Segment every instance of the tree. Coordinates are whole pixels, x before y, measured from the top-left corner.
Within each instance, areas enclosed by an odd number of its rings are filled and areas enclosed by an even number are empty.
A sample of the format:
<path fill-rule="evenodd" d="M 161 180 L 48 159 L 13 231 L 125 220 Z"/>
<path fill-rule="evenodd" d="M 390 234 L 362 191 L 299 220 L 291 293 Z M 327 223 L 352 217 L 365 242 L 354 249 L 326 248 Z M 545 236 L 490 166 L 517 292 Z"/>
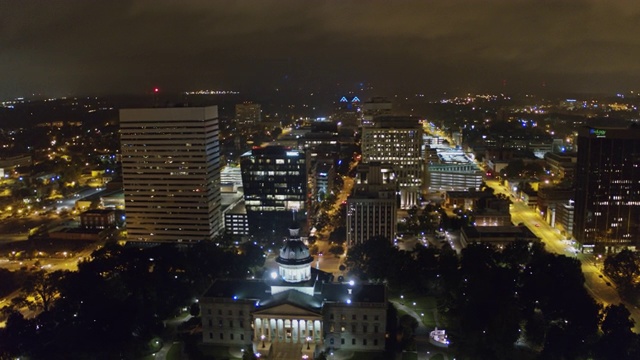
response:
<path fill-rule="evenodd" d="M 350 274 L 354 275 L 364 280 L 369 279 L 378 280 L 382 280 L 386 279 L 388 274 L 397 270 L 392 267 L 394 263 L 393 259 L 398 253 L 398 251 L 387 238 L 380 236 L 376 236 L 362 243 L 358 244 L 351 248 L 344 263 L 349 270 Z"/>
<path fill-rule="evenodd" d="M 617 305 L 613 304 L 606 307 L 603 311 L 604 317 L 601 326 L 602 331 L 605 335 L 628 332 L 633 328 L 635 322 L 631 317 L 629 310 L 622 304 Z"/>
<path fill-rule="evenodd" d="M 502 175 L 507 178 L 522 178 L 525 167 L 524 162 L 522 159 L 516 159 L 511 161 L 510 161 L 506 167 L 502 169 Z"/>
<path fill-rule="evenodd" d="M 246 267 L 262 267 L 265 262 L 265 255 L 263 249 L 258 245 L 257 245 L 252 242 L 245 242 L 240 245 L 240 250 L 246 263 Z"/>
<path fill-rule="evenodd" d="M 626 249 L 612 256 L 608 256 L 605 260 L 604 265 L 604 272 L 609 276 L 620 286 L 623 291 L 628 290 L 633 285 L 635 280 L 640 274 L 640 256 L 629 250 Z"/>
<path fill-rule="evenodd" d="M 11 359 L 18 358 L 34 345 L 36 328 L 33 323 L 33 320 L 27 320 L 18 310 L 9 310 L 7 316 L 6 325 L 4 328 L 0 328 L 0 359 Z"/>
<path fill-rule="evenodd" d="M 406 220 L 407 230 L 415 234 L 418 231 L 419 227 L 419 220 L 418 216 L 419 210 L 417 207 L 418 206 L 414 206 L 406 211 L 408 216 L 404 219 Z"/>
<path fill-rule="evenodd" d="M 343 254 L 344 254 L 344 247 L 341 245 L 336 244 L 336 245 L 331 246 L 329 250 L 328 251 L 336 257 L 338 257 Z"/>
<path fill-rule="evenodd" d="M 194 317 L 196 317 L 200 315 L 200 306 L 199 304 L 194 302 L 194 303 L 191 304 L 190 309 L 190 315 Z"/>
<path fill-rule="evenodd" d="M 66 276 L 68 272 L 60 270 L 49 273 L 44 270 L 39 270 L 28 273 L 22 287 L 22 294 L 27 305 L 35 307 L 41 307 L 45 312 L 49 311 L 53 301 L 59 293 L 59 285 L 61 280 Z"/>
<path fill-rule="evenodd" d="M 11 293 L 19 288 L 17 276 L 17 272 L 13 272 L 7 269 L 0 268 L 0 297 L 3 297 Z"/>
<path fill-rule="evenodd" d="M 518 191 L 528 193 L 534 191 L 533 188 L 530 183 L 526 181 L 523 181 L 518 184 Z"/>
<path fill-rule="evenodd" d="M 329 241 L 332 242 L 339 244 L 343 244 L 346 240 L 346 227 L 342 226 L 341 226 L 334 228 L 334 229 L 329 236 Z"/>
<path fill-rule="evenodd" d="M 630 316 L 630 311 L 622 304 L 617 305 L 610 305 L 603 309 L 603 320 L 601 324 L 601 329 L 603 333 L 596 350 L 597 359 L 638 359 L 640 356 L 640 336 L 633 333 L 632 329 L 634 325 L 634 321 Z"/>
<path fill-rule="evenodd" d="M 399 318 L 399 334 L 401 338 L 401 345 L 403 349 L 408 349 L 413 344 L 415 332 L 418 326 L 418 321 L 411 315 L 406 314 Z"/>
<path fill-rule="evenodd" d="M 524 172 L 528 177 L 533 178 L 543 174 L 544 172 L 544 167 L 540 164 L 537 162 L 530 162 L 526 164 L 525 163 L 525 167 Z"/>

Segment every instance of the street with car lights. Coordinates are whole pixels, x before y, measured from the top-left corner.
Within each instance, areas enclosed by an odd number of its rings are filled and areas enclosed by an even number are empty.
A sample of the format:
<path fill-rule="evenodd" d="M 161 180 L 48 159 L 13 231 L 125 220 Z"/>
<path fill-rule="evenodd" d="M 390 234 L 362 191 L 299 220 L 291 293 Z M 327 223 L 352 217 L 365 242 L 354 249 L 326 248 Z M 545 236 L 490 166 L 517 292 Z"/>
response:
<path fill-rule="evenodd" d="M 553 228 L 538 215 L 535 210 L 530 208 L 521 201 L 517 199 L 505 187 L 495 180 L 485 180 L 486 185 L 493 189 L 495 194 L 505 194 L 512 202 L 510 209 L 512 223 L 524 225 L 545 244 L 545 249 L 551 253 L 573 257 L 580 261 L 585 280 L 585 286 L 594 299 L 604 306 L 621 303 L 626 306 L 635 322 L 634 332 L 640 332 L 640 309 L 633 305 L 621 299 L 611 280 L 607 278 L 602 271 L 603 259 L 592 254 L 583 254 L 574 247 L 571 241 L 564 238 L 558 230 Z"/>

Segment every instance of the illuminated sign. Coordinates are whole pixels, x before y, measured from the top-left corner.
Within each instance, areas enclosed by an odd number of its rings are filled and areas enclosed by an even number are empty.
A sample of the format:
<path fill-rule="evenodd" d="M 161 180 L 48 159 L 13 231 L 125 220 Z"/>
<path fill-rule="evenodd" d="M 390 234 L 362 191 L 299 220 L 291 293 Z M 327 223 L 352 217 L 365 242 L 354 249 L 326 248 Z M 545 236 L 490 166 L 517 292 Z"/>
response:
<path fill-rule="evenodd" d="M 348 103 L 349 102 L 353 103 L 357 102 L 361 102 L 361 100 L 356 96 L 354 97 L 350 100 L 344 96 L 338 101 L 344 103 L 344 102 Z"/>
<path fill-rule="evenodd" d="M 590 129 L 590 134 L 593 134 L 600 138 L 601 137 L 605 137 L 606 135 L 606 130 L 598 129 Z"/>
<path fill-rule="evenodd" d="M 292 157 L 296 157 L 300 154 L 296 151 L 287 151 L 286 154 L 286 156 Z"/>

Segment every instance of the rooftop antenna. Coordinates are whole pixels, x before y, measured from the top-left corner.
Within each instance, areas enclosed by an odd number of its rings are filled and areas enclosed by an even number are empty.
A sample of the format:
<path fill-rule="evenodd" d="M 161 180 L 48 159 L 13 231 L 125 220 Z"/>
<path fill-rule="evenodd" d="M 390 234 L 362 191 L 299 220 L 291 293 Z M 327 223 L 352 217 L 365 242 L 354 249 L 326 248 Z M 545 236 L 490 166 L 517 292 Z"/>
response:
<path fill-rule="evenodd" d="M 160 91 L 158 87 L 154 87 L 153 90 L 154 97 L 153 100 L 154 105 L 153 106 L 157 108 L 157 107 L 161 107 L 159 105 L 159 91 Z"/>

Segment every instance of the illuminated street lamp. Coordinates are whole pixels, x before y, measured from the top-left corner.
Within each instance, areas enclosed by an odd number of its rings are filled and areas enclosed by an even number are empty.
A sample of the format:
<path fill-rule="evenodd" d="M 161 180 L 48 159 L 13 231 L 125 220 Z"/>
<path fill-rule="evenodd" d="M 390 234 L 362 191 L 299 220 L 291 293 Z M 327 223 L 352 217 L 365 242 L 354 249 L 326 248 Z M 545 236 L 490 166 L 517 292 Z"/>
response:
<path fill-rule="evenodd" d="M 265 348 L 265 335 L 261 335 L 262 344 L 262 348 Z"/>
<path fill-rule="evenodd" d="M 310 345 L 311 337 L 308 337 L 306 338 L 307 342 L 307 350 L 310 350 Z"/>

